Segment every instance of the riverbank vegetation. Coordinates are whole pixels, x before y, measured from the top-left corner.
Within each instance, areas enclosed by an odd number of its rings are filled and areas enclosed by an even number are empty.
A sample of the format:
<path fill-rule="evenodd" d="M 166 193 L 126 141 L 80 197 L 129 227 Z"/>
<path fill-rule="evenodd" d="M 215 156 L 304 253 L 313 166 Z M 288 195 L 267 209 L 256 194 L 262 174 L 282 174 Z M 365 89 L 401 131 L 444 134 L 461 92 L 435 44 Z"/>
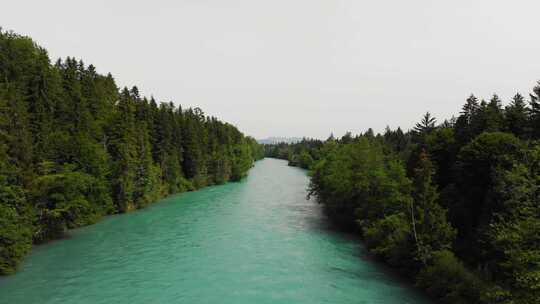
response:
<path fill-rule="evenodd" d="M 339 139 L 330 138 L 323 142 L 309 139 L 291 146 L 284 144 L 265 147 L 267 155 L 289 159 L 290 164 L 310 169 L 311 181 L 309 192 L 322 203 L 330 218 L 338 224 L 358 231 L 373 254 L 408 276 L 414 276 L 416 283 L 441 303 L 539 303 L 540 291 L 540 83 L 527 98 L 518 94 L 505 106 L 496 94 L 487 102 L 470 95 L 457 118 L 439 122 L 427 112 L 411 131 L 385 129 L 384 134 L 376 134 L 371 130 L 357 136 L 347 134 Z"/>
<path fill-rule="evenodd" d="M 103 216 L 141 208 L 169 194 L 192 190 L 243 178 L 254 161 L 263 157 L 263 151 L 253 138 L 245 136 L 233 126 L 205 115 L 200 108 L 185 109 L 171 103 L 159 103 L 153 98 L 141 97 L 137 87 L 119 89 L 111 75 L 99 75 L 93 66 L 69 57 L 51 64 L 46 50 L 38 46 L 29 38 L 0 30 L 0 274 L 12 273 L 33 244 L 61 237 L 69 229 L 93 223 Z"/>
<path fill-rule="evenodd" d="M 294 166 L 306 169 L 310 169 L 310 168 L 314 161 L 320 159 L 321 155 L 321 147 L 323 146 L 324 142 L 320 140 L 304 138 L 302 140 L 294 143 L 288 143 L 264 144 L 264 153 L 266 157 L 281 159 L 288 161 L 289 166 Z"/>

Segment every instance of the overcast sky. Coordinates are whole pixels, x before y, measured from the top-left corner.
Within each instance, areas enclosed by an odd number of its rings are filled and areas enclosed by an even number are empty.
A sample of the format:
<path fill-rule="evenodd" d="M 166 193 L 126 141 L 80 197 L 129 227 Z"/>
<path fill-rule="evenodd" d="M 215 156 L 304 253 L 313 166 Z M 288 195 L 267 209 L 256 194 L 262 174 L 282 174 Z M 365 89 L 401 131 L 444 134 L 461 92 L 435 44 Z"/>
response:
<path fill-rule="evenodd" d="M 517 91 L 527 94 L 540 77 L 540 0 L 470 0 L 437 1 L 433 0 L 263 0 L 217 0 L 79 1 L 71 0 L 53 1 L 3 0 L 0 12 L 0 26 L 30 36 L 48 50 L 52 58 L 73 56 L 95 65 L 100 73 L 112 72 L 120 86 L 137 85 L 142 93 L 185 106 L 200 106 L 207 114 L 214 115 L 239 127 L 245 133 L 260 139 L 269 136 L 303 136 L 325 138 L 332 132 L 339 136 L 348 131 L 359 133 L 370 127 L 381 132 L 386 125 L 408 129 L 428 110 L 441 120 L 456 114 L 470 93 L 486 98 L 497 92 L 505 102 Z"/>

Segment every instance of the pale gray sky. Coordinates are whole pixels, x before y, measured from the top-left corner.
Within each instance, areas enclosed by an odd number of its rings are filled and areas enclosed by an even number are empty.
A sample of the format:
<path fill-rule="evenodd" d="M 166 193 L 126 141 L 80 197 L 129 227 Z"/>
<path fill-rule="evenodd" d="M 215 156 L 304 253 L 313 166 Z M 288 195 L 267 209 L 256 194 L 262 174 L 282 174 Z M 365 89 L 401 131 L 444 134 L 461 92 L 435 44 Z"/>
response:
<path fill-rule="evenodd" d="M 506 101 L 517 91 L 528 93 L 540 76 L 540 0 L 460 0 L 446 1 L 424 0 L 264 0 L 175 0 L 129 1 L 95 0 L 15 1 L 1 0 L 0 26 L 32 37 L 49 51 L 52 58 L 74 56 L 97 66 L 99 73 L 112 72 L 120 86 L 137 85 L 142 92 L 164 101 L 172 100 L 185 106 L 200 106 L 207 113 L 234 124 L 247 134 L 260 138 L 271 136 L 304 136 L 324 138 L 331 132 L 339 136 L 348 130 L 357 133 L 372 127 L 378 132 L 386 126 L 409 128 L 428 110 L 441 119 L 457 113 L 470 92 L 486 98 L 496 92 Z"/>

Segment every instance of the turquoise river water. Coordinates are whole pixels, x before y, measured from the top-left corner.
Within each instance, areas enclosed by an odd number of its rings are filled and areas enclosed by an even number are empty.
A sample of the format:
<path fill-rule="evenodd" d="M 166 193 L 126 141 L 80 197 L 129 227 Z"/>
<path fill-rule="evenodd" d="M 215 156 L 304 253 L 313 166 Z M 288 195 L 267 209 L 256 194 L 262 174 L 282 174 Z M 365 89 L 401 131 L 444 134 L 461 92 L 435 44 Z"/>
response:
<path fill-rule="evenodd" d="M 305 171 L 287 166 L 285 161 L 266 159 L 258 162 L 244 181 L 173 196 L 142 210 L 124 215 L 109 217 L 94 225 L 71 231 L 70 238 L 35 247 L 17 274 L 0 279 L 0 303 L 20 304 L 31 303 L 77 303 L 145 303 L 285 303 L 290 304 L 339 303 L 430 303 L 409 285 L 399 281 L 380 266 L 371 261 L 357 239 L 331 229 L 317 204 L 305 199 L 308 180 Z"/>

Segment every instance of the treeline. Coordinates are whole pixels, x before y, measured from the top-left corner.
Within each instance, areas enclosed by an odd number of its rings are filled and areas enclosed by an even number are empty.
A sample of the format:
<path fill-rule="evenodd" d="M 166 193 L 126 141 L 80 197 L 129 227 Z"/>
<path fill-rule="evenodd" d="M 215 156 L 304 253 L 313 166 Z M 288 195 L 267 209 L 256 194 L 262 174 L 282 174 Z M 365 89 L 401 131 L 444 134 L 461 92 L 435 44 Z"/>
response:
<path fill-rule="evenodd" d="M 317 161 L 321 156 L 320 148 L 325 144 L 322 140 L 303 138 L 300 142 L 294 143 L 287 143 L 267 144 L 263 145 L 264 149 L 264 155 L 267 157 L 288 160 L 289 166 L 294 166 L 309 169 L 316 159 Z"/>
<path fill-rule="evenodd" d="M 301 155 L 310 155 L 313 161 L 301 165 L 311 169 L 310 195 L 315 196 L 335 222 L 354 229 L 361 235 L 371 252 L 402 272 L 415 277 L 416 283 L 439 301 L 445 303 L 540 303 L 540 82 L 527 99 L 518 94 L 505 107 L 496 95 L 488 101 L 479 101 L 474 95 L 468 98 L 458 117 L 439 123 L 428 112 L 412 131 L 404 132 L 399 128 L 375 135 L 372 130 L 354 137 L 348 134 L 339 139 L 330 138 L 321 145 L 318 141 L 307 141 L 296 146 L 266 147 L 268 155 L 278 150 L 295 164 L 297 159 L 310 159 Z"/>
<path fill-rule="evenodd" d="M 158 103 L 152 98 L 141 97 L 136 87 L 119 90 L 112 76 L 98 74 L 92 65 L 87 66 L 71 57 L 51 64 L 46 50 L 38 46 L 29 38 L 0 30 L 0 274 L 12 273 L 33 244 L 60 237 L 69 229 L 93 223 L 104 215 L 124 212 L 143 207 L 168 194 L 192 190 L 243 178 L 255 160 L 263 157 L 263 150 L 254 139 L 245 136 L 233 126 L 206 115 L 199 109 L 183 109 L 171 103 Z"/>

